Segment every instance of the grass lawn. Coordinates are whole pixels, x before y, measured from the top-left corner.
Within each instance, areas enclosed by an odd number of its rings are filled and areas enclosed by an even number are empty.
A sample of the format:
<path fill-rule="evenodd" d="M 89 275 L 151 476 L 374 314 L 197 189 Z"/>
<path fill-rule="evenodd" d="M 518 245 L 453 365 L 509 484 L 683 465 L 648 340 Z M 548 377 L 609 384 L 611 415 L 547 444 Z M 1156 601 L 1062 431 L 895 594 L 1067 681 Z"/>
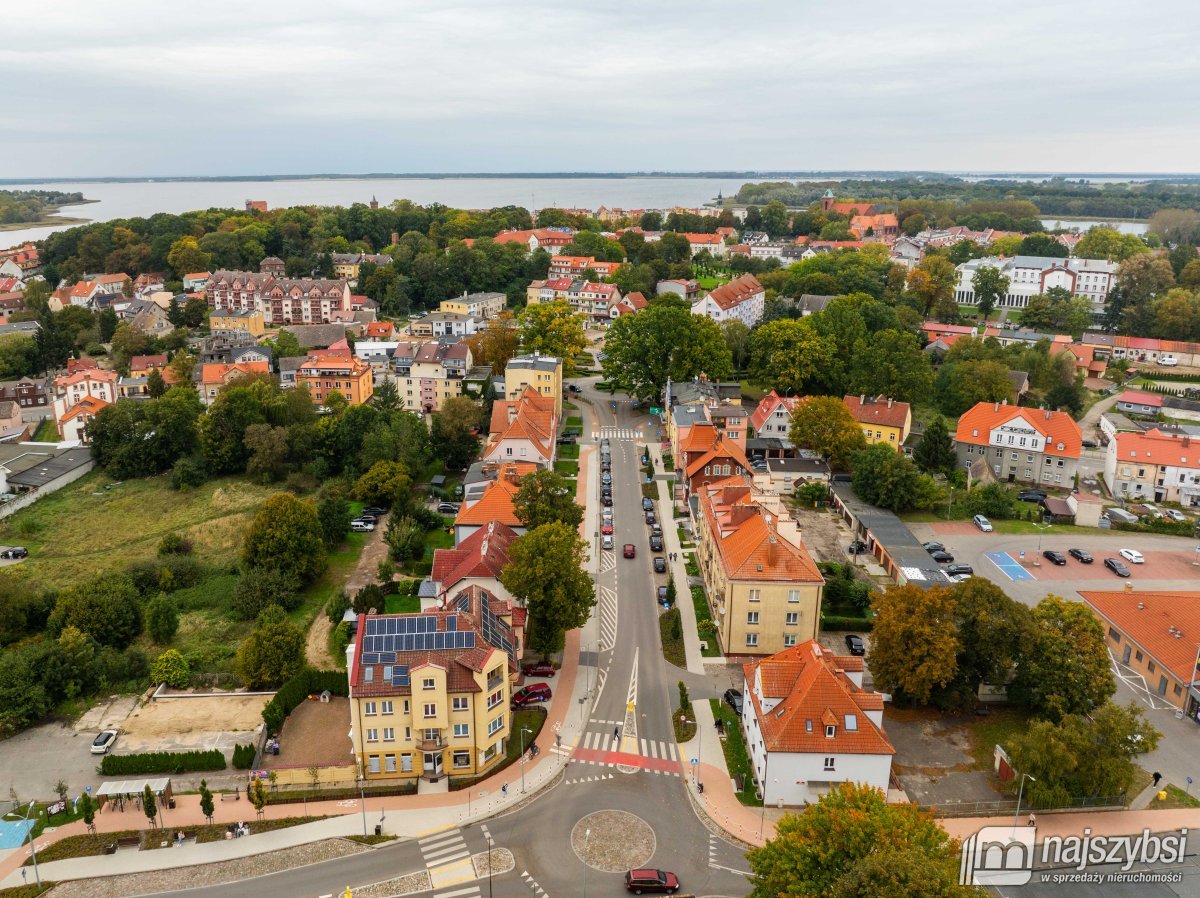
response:
<path fill-rule="evenodd" d="M 767 390 L 747 380 L 740 381 L 741 395 L 750 402 L 756 403 L 760 400 L 767 394 Z"/>
<path fill-rule="evenodd" d="M 1200 808 L 1200 798 L 1185 791 L 1174 785 L 1166 785 L 1164 790 L 1167 794 L 1166 800 L 1162 801 L 1155 798 L 1150 807 L 1156 809 L 1189 808 Z"/>
<path fill-rule="evenodd" d="M 721 741 L 729 776 L 735 780 L 740 779 L 743 787 L 741 791 L 735 793 L 742 804 L 747 806 L 762 807 L 762 802 L 757 798 L 751 772 L 750 760 L 737 719 L 731 710 L 718 699 L 709 699 L 714 718 L 722 722 L 725 736 Z"/>
<path fill-rule="evenodd" d="M 669 472 L 673 472 L 675 469 L 673 455 L 669 453 L 663 453 L 662 459 L 664 471 Z"/>
<path fill-rule="evenodd" d="M 681 548 L 693 548 L 694 544 L 690 539 L 686 530 L 681 526 L 677 526 L 677 533 Z"/>
<path fill-rule="evenodd" d="M 578 416 L 568 416 L 564 424 L 565 429 L 569 430 L 573 429 L 577 431 L 582 430 L 582 418 Z"/>
<path fill-rule="evenodd" d="M 689 576 L 699 577 L 700 573 L 696 559 L 694 555 L 687 557 L 685 565 L 685 570 Z"/>
<path fill-rule="evenodd" d="M 405 596 L 392 594 L 386 597 L 385 610 L 386 614 L 406 614 L 419 613 L 421 609 L 421 602 L 419 596 Z"/>
<path fill-rule="evenodd" d="M 647 483 L 643 482 L 641 485 L 642 498 L 649 498 L 653 500 L 659 500 L 659 493 L 657 483 Z"/>
<path fill-rule="evenodd" d="M 707 647 L 702 650 L 702 656 L 707 657 L 719 657 L 721 653 L 718 646 L 718 641 L 715 633 L 705 634 L 699 626 L 705 621 L 712 622 L 710 611 L 703 587 L 699 586 L 692 586 L 690 590 L 701 641 L 706 643 Z"/>
<path fill-rule="evenodd" d="M 686 655 L 683 641 L 681 615 L 679 609 L 675 607 L 659 616 L 659 625 L 663 655 L 668 662 L 682 669 L 686 669 Z"/>
<path fill-rule="evenodd" d="M 579 411 L 579 405 L 567 400 L 563 400 L 562 406 L 565 411 Z"/>
<path fill-rule="evenodd" d="M 529 746 L 535 742 L 546 720 L 546 712 L 544 708 L 527 708 L 512 712 L 511 730 L 508 740 L 506 756 L 500 763 L 488 768 L 482 777 L 490 777 L 514 763 L 520 758 L 523 748 L 527 751 Z M 450 776 L 451 792 L 478 781 L 481 777 L 469 776 Z M 530 731 L 522 734 L 523 729 Z"/>
<path fill-rule="evenodd" d="M 966 727 L 971 743 L 971 754 L 975 761 L 977 769 L 993 770 L 994 745 L 1000 744 L 1003 748 L 1011 737 L 1024 731 L 1029 723 L 1029 717 L 1015 709 L 1007 707 L 992 708 L 990 715 L 975 717 Z"/>
<path fill-rule="evenodd" d="M 555 461 L 554 466 L 554 471 L 566 477 L 577 477 L 578 473 L 579 465 L 577 461 L 565 459 L 560 459 Z"/>
<path fill-rule="evenodd" d="M 567 459 L 576 460 L 579 458 L 580 448 L 578 444 L 570 444 L 559 447 L 558 452 L 559 459 Z"/>
<path fill-rule="evenodd" d="M 33 437 L 33 442 L 57 442 L 59 438 L 54 420 L 51 418 L 42 421 L 37 428 Z"/>

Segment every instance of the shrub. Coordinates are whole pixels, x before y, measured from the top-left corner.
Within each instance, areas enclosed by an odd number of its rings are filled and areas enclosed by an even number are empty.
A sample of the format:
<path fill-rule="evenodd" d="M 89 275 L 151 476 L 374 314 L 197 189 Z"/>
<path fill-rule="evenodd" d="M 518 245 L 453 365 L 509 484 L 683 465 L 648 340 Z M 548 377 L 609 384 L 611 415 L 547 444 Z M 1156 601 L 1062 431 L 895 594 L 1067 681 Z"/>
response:
<path fill-rule="evenodd" d="M 174 600 L 164 593 L 160 593 L 147 603 L 146 616 L 147 630 L 156 643 L 167 644 L 173 639 L 178 629 L 179 621 L 178 613 Z"/>
<path fill-rule="evenodd" d="M 343 591 L 330 600 L 326 608 L 326 613 L 329 620 L 332 624 L 336 625 L 341 622 L 345 612 L 351 607 L 351 600 Z"/>
<path fill-rule="evenodd" d="M 170 649 L 157 656 L 151 670 L 151 679 L 156 683 L 165 683 L 173 688 L 181 689 L 187 687 L 190 676 L 190 668 L 186 660 L 176 649 Z"/>
<path fill-rule="evenodd" d="M 250 769 L 253 765 L 257 754 L 257 750 L 253 744 L 237 744 L 234 749 L 232 762 L 235 769 L 244 770 Z"/>
<path fill-rule="evenodd" d="M 990 484 L 986 486 L 969 491 L 962 500 L 961 505 L 970 515 L 981 514 L 989 518 L 1006 519 L 1013 517 L 1016 505 L 1016 491 L 998 484 Z"/>
<path fill-rule="evenodd" d="M 287 716 L 311 694 L 317 694 L 326 690 L 336 696 L 348 696 L 349 692 L 348 680 L 344 672 L 336 671 L 321 671 L 305 668 L 297 675 L 283 684 L 264 708 L 262 715 L 269 733 L 276 733 L 280 731 Z"/>
<path fill-rule="evenodd" d="M 837 615 L 823 615 L 821 623 L 823 630 L 858 630 L 870 632 L 873 627 L 873 619 L 868 617 L 860 617 Z"/>
<path fill-rule="evenodd" d="M 160 541 L 157 550 L 158 556 L 173 555 L 190 555 L 193 550 L 193 546 L 190 540 L 178 534 L 167 534 Z"/>
<path fill-rule="evenodd" d="M 202 456 L 188 456 L 177 460 L 173 467 L 171 475 L 171 482 L 174 488 L 181 491 L 186 489 L 199 487 L 208 479 L 207 467 Z"/>
<path fill-rule="evenodd" d="M 193 771 L 215 771 L 227 769 L 225 755 L 219 749 L 179 752 L 158 752 L 123 755 L 108 754 L 103 757 L 100 767 L 101 776 L 131 776 L 160 773 L 175 774 Z"/>
<path fill-rule="evenodd" d="M 341 621 L 335 627 L 333 633 L 333 648 L 339 657 L 344 656 L 351 637 L 349 621 Z"/>
<path fill-rule="evenodd" d="M 154 559 L 149 559 L 131 564 L 125 572 L 137 589 L 143 596 L 158 592 L 171 592 L 196 585 L 203 578 L 204 568 L 197 559 L 182 554 L 170 554 Z"/>
<path fill-rule="evenodd" d="M 359 590 L 354 597 L 352 606 L 356 613 L 362 614 L 373 608 L 378 613 L 382 613 L 386 605 L 386 597 L 381 587 L 375 584 L 368 584 Z"/>
<path fill-rule="evenodd" d="M 294 610 L 300 603 L 300 584 L 296 576 L 271 568 L 251 567 L 246 569 L 238 581 L 231 609 L 235 617 L 244 620 L 254 620 L 268 606 L 277 605 L 286 610 Z"/>

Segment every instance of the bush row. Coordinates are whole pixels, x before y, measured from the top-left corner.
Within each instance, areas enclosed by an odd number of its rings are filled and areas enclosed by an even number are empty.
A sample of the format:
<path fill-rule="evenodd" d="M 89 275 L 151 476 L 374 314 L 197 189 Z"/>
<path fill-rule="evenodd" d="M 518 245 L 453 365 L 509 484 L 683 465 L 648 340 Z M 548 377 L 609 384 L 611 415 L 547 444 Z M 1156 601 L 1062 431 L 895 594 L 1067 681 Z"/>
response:
<path fill-rule="evenodd" d="M 311 694 L 317 694 L 327 690 L 333 695 L 346 697 L 349 693 L 347 674 L 336 671 L 321 671 L 305 668 L 301 673 L 284 683 L 264 708 L 262 715 L 269 733 L 279 733 L 286 718 L 293 710 Z"/>
<path fill-rule="evenodd" d="M 1153 518 L 1135 523 L 1111 522 L 1112 529 L 1127 531 L 1163 534 L 1190 537 L 1195 531 L 1195 526 L 1191 521 L 1183 522 L 1177 522 L 1165 519 L 1153 519 Z"/>
<path fill-rule="evenodd" d="M 124 776 L 160 773 L 175 774 L 194 771 L 215 771 L 224 770 L 227 766 L 224 754 L 219 749 L 178 752 L 156 752 L 122 755 L 105 755 L 100 766 L 100 773 L 105 776 Z"/>
<path fill-rule="evenodd" d="M 234 749 L 233 756 L 233 768 L 243 770 L 249 769 L 253 766 L 257 751 L 253 744 L 237 744 Z"/>
<path fill-rule="evenodd" d="M 866 617 L 835 615 L 822 615 L 822 630 L 832 630 L 836 631 L 847 630 L 871 631 L 873 627 L 873 619 Z"/>

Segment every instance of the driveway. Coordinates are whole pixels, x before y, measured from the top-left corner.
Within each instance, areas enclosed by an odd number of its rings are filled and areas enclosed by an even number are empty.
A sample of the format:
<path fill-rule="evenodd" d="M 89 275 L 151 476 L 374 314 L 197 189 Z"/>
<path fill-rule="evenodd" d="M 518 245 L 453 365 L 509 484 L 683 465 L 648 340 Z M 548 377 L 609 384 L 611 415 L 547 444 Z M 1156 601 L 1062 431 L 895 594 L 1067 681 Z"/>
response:
<path fill-rule="evenodd" d="M 970 753 L 971 742 L 963 719 L 939 716 L 936 712 L 921 710 L 897 710 L 889 705 L 885 707 L 884 730 L 896 749 L 892 770 L 912 800 L 923 805 L 948 805 L 960 802 L 995 801 L 1007 797 L 995 791 L 992 772 L 974 769 L 974 760 Z"/>

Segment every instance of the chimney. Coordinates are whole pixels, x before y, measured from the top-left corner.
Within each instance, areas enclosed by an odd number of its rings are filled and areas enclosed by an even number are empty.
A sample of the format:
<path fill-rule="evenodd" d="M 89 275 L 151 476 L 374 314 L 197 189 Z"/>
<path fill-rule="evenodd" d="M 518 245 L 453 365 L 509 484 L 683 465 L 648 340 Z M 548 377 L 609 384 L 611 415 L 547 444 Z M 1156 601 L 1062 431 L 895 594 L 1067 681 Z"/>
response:
<path fill-rule="evenodd" d="M 859 398 L 860 400 L 860 405 L 865 405 L 866 399 L 866 394 L 862 393 Z"/>
<path fill-rule="evenodd" d="M 994 403 L 994 411 L 999 411 L 1000 406 L 999 402 L 995 402 L 997 403 Z"/>
<path fill-rule="evenodd" d="M 1144 607 L 1144 602 L 1139 601 L 1137 605 L 1138 610 L 1144 610 L 1145 606 Z"/>
<path fill-rule="evenodd" d="M 1052 414 L 1051 410 L 1047 408 L 1045 411 L 1045 416 L 1046 420 L 1050 420 L 1052 415 Z"/>
<path fill-rule="evenodd" d="M 894 403 L 894 399 L 890 397 L 887 400 L 887 406 L 890 410 L 892 408 Z"/>

